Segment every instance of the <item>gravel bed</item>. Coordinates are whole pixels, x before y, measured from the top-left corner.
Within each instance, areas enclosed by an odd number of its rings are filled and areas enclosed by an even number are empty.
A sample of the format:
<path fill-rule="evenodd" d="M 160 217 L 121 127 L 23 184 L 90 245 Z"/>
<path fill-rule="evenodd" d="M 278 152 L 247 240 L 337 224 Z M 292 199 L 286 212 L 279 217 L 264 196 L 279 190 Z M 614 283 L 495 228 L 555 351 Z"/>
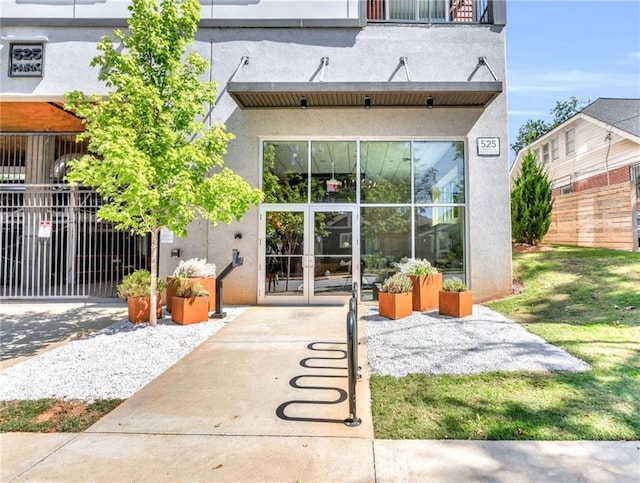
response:
<path fill-rule="evenodd" d="M 167 317 L 158 321 L 158 325 L 155 329 L 145 324 L 134 325 L 126 321 L 119 321 L 101 330 L 52 350 L 43 353 L 0 371 L 0 400 L 30 400 L 44 398 L 92 400 L 99 399 L 125 399 L 129 397 L 182 358 L 246 309 L 246 307 L 225 307 L 228 316 L 224 319 L 183 326 L 172 323 Z"/>
<path fill-rule="evenodd" d="M 483 306 L 474 305 L 472 315 L 462 319 L 440 316 L 437 311 L 422 313 L 415 312 L 412 316 L 397 320 L 390 320 L 378 315 L 377 307 L 367 307 L 365 312 L 368 359 L 371 374 L 401 377 L 411 373 L 438 374 L 465 374 L 500 371 L 585 371 L 590 369 L 589 365 L 539 337 L 530 333 L 519 324 Z"/>
<path fill-rule="evenodd" d="M 26 360 L 0 371 L 0 400 L 21 400 L 45 398 L 93 400 L 98 399 L 126 399 L 174 364 L 247 308 L 228 306 L 226 319 L 184 326 L 174 324 L 167 318 L 161 319 L 155 329 L 146 324 L 134 325 L 126 321 L 118 321 L 103 329 Z M 391 320 L 378 316 L 377 307 L 367 306 L 365 314 L 368 358 L 371 374 L 398 376 L 414 373 L 437 374 L 464 374 L 499 371 L 583 371 L 591 369 L 587 364 L 525 330 L 522 326 L 480 305 L 475 305 L 472 316 L 461 319 L 439 316 L 437 312 L 417 313 L 400 320 Z"/>

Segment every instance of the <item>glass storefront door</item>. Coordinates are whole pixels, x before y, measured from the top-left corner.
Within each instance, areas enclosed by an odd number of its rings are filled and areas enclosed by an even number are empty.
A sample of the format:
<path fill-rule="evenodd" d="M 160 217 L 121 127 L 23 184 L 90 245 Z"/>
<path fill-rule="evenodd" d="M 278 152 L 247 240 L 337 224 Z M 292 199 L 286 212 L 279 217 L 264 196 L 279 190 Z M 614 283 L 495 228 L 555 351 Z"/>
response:
<path fill-rule="evenodd" d="M 289 205 L 262 206 L 260 214 L 260 274 L 259 303 L 270 304 L 329 304 L 344 303 L 350 297 L 353 280 L 359 280 L 359 268 L 357 233 L 353 228 L 358 226 L 356 206 L 298 205 Z"/>

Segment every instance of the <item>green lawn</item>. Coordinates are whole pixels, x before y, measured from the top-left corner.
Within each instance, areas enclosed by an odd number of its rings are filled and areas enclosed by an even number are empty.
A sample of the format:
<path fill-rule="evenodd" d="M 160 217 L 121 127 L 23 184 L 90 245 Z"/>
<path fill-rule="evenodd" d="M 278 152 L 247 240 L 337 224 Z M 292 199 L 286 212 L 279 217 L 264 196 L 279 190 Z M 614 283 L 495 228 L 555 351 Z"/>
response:
<path fill-rule="evenodd" d="M 514 276 L 525 288 L 520 295 L 486 304 L 492 309 L 523 324 L 527 329 L 589 363 L 594 369 L 583 373 L 551 373 L 508 372 L 463 376 L 431 376 L 416 374 L 401 378 L 375 376 L 371 377 L 372 407 L 376 437 L 396 439 L 424 439 L 633 440 L 640 439 L 640 254 L 602 249 L 589 249 L 570 247 L 555 247 L 550 251 L 515 253 L 513 262 Z"/>
<path fill-rule="evenodd" d="M 99 400 L 92 403 L 87 403 L 83 401 L 71 400 L 41 399 L 37 400 L 29 400 L 0 402 L 0 432 L 82 432 L 103 416 L 117 407 L 123 401 L 114 399 L 106 400 Z"/>

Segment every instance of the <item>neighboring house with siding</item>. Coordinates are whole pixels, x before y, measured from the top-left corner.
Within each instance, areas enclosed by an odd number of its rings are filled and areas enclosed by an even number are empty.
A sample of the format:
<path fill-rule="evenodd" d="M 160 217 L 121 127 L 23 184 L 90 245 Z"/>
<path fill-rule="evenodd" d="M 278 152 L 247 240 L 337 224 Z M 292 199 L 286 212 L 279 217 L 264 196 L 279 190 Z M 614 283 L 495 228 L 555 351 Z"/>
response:
<path fill-rule="evenodd" d="M 374 284 L 390 274 L 403 257 L 428 258 L 448 276 L 463 277 L 479 301 L 512 292 L 505 48 L 506 0 L 201 0 L 202 16 L 193 48 L 212 63 L 204 78 L 217 81 L 219 97 L 207 113 L 206 122 L 223 121 L 236 138 L 229 144 L 224 163 L 255 187 L 287 187 L 269 191 L 275 195 L 234 224 L 214 226 L 202 220 L 192 223 L 184 240 L 164 231 L 160 239 L 159 276 L 170 275 L 181 259 L 205 258 L 224 268 L 237 248 L 245 263 L 224 279 L 224 303 L 293 304 L 344 303 L 351 294 L 351 281 L 362 281 L 363 300 L 375 298 Z M 113 288 L 123 275 L 149 262 L 149 239 L 127 236 L 95 217 L 101 200 L 90 190 L 76 190 L 65 184 L 66 162 L 87 150 L 73 141 L 83 124 L 61 108 L 64 93 L 76 89 L 96 95 L 108 92 L 90 64 L 101 36 L 110 35 L 114 27 L 126 27 L 128 0 L 0 0 L 2 23 L 0 67 L 0 146 L 2 150 L 0 193 L 0 298 L 113 296 Z"/>
<path fill-rule="evenodd" d="M 564 244 L 591 247 L 602 247 L 638 251 L 640 232 L 640 99 L 625 99 L 599 98 L 569 119 L 532 143 L 529 148 L 520 151 L 511 169 L 512 186 L 519 173 L 522 159 L 527 149 L 531 149 L 545 168 L 553 189 L 554 205 L 550 230 L 544 239 L 545 243 Z"/>

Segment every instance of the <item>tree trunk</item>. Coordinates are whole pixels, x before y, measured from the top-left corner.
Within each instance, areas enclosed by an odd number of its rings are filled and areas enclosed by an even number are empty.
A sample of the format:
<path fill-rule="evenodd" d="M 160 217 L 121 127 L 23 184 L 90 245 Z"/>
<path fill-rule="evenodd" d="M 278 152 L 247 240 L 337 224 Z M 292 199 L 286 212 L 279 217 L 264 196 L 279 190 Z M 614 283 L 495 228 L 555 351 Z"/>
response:
<path fill-rule="evenodd" d="M 150 263 L 151 281 L 150 292 L 151 296 L 150 301 L 150 318 L 149 322 L 150 326 L 155 327 L 157 326 L 157 315 L 156 311 L 157 301 L 157 282 L 158 260 L 158 239 L 159 229 L 155 229 L 151 231 L 151 265 Z"/>

